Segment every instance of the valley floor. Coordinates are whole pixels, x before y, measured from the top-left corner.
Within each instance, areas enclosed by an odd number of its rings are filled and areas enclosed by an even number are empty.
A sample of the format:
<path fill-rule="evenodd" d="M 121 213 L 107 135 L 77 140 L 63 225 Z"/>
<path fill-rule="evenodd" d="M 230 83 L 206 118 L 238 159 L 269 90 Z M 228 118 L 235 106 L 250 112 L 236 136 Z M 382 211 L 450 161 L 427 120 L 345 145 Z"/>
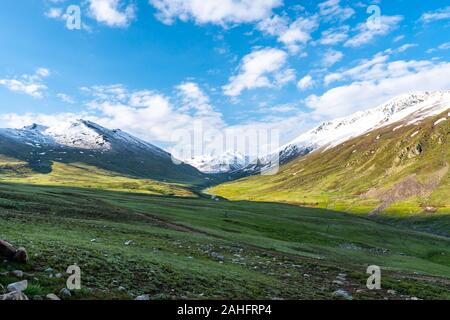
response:
<path fill-rule="evenodd" d="M 76 264 L 82 268 L 82 290 L 75 292 L 71 299 L 132 299 L 138 295 L 149 294 L 152 299 L 331 299 L 335 290 L 344 290 L 355 299 L 408 299 L 415 297 L 422 299 L 450 299 L 450 238 L 412 230 L 369 219 L 321 209 L 313 209 L 281 204 L 220 201 L 207 199 L 166 197 L 137 193 L 95 190 L 57 186 L 35 186 L 9 183 L 0 185 L 0 238 L 28 249 L 31 261 L 25 266 L 7 262 L 0 263 L 0 284 L 4 286 L 19 280 L 11 272 L 21 268 L 29 284 L 26 294 L 32 298 L 58 292 L 65 286 L 67 266 Z M 371 291 L 366 288 L 367 265 L 379 265 L 382 270 L 382 290 Z M 63 277 L 55 277 L 59 272 Z"/>

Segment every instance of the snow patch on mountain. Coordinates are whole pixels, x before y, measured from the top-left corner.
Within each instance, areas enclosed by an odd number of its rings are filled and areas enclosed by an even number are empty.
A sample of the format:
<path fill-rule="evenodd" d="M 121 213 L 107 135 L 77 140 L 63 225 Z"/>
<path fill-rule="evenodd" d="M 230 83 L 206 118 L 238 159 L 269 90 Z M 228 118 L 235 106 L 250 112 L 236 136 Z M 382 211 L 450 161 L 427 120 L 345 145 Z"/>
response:
<path fill-rule="evenodd" d="M 204 173 L 214 174 L 217 173 L 224 173 L 232 171 L 238 170 L 248 165 L 249 161 L 247 157 L 238 152 L 233 152 L 229 151 L 223 153 L 218 156 L 214 155 L 205 155 L 184 160 L 186 163 L 197 168 L 199 170 Z"/>
<path fill-rule="evenodd" d="M 416 92 L 397 97 L 378 107 L 364 111 L 358 112 L 352 115 L 323 123 L 319 126 L 301 135 L 293 141 L 282 147 L 278 150 L 281 154 L 291 156 L 300 150 L 308 148 L 314 150 L 322 147 L 331 148 L 336 146 L 350 139 L 379 128 L 407 119 L 409 124 L 417 123 L 431 116 L 437 115 L 449 108 L 450 100 L 450 91 L 438 91 L 436 92 Z M 397 126 L 394 131 L 400 128 L 402 126 Z"/>

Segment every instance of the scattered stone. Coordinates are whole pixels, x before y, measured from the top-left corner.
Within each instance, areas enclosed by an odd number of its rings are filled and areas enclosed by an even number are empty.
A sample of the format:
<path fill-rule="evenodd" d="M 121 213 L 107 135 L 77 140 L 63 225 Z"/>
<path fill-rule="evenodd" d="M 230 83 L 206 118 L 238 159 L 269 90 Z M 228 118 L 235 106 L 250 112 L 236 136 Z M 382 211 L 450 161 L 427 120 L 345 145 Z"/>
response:
<path fill-rule="evenodd" d="M 134 299 L 137 301 L 148 301 L 150 300 L 150 296 L 148 295 L 141 295 L 137 297 Z"/>
<path fill-rule="evenodd" d="M 49 293 L 46 297 L 47 300 L 59 301 L 60 299 L 59 297 L 52 293 L 50 295 Z"/>
<path fill-rule="evenodd" d="M 127 241 L 125 243 L 126 246 L 132 245 L 130 244 L 133 244 L 133 241 L 131 240 Z"/>
<path fill-rule="evenodd" d="M 13 256 L 13 261 L 24 264 L 28 263 L 29 259 L 28 253 L 27 252 L 25 248 L 21 247 L 15 252 L 14 258 Z"/>
<path fill-rule="evenodd" d="M 56 273 L 58 274 L 55 274 L 55 278 L 59 279 L 63 277 L 64 276 L 60 273 Z"/>
<path fill-rule="evenodd" d="M 91 239 L 90 243 L 91 242 L 93 243 L 98 241 L 97 240 L 97 239 Z"/>
<path fill-rule="evenodd" d="M 119 291 L 123 292 L 127 291 L 125 287 L 121 286 L 119 286 L 118 289 Z"/>
<path fill-rule="evenodd" d="M 12 259 L 14 256 L 16 252 L 16 250 L 14 246 L 13 246 L 9 243 L 3 240 L 0 240 L 0 256 L 10 259 Z"/>
<path fill-rule="evenodd" d="M 60 295 L 60 296 L 68 298 L 70 298 L 72 295 L 71 291 L 66 288 L 62 288 L 64 289 L 61 289 L 59 293 Z"/>
<path fill-rule="evenodd" d="M 23 281 L 22 281 L 10 284 L 7 286 L 7 290 L 10 292 L 17 292 L 15 291 L 21 292 L 26 290 L 28 286 L 28 282 L 29 281 L 25 280 Z"/>
<path fill-rule="evenodd" d="M 19 270 L 16 270 L 12 272 L 12 276 L 13 275 L 18 278 L 23 278 L 24 274 L 23 271 Z"/>
<path fill-rule="evenodd" d="M 414 301 L 420 300 L 422 300 L 414 296 L 409 298 L 411 299 L 409 300 L 416 300 Z"/>
<path fill-rule="evenodd" d="M 331 283 L 341 286 L 344 285 L 344 282 L 339 280 L 335 280 Z"/>
<path fill-rule="evenodd" d="M 398 293 L 394 290 L 388 290 L 387 293 L 392 295 L 396 295 Z"/>
<path fill-rule="evenodd" d="M 351 300 L 353 299 L 351 295 L 346 291 L 342 289 L 336 290 L 338 291 L 333 292 L 333 297 L 337 299 L 347 300 Z"/>
<path fill-rule="evenodd" d="M 15 291 L 4 295 L 0 295 L 0 301 L 24 301 L 29 300 L 28 298 L 23 292 L 19 291 Z"/>
<path fill-rule="evenodd" d="M 306 278 L 310 278 L 311 276 L 310 275 L 305 273 L 304 275 L 303 273 L 303 277 Z"/>
<path fill-rule="evenodd" d="M 221 255 L 215 252 L 212 252 L 211 255 L 211 257 L 219 261 L 224 261 L 224 257 Z"/>
<path fill-rule="evenodd" d="M 43 299 L 43 297 L 41 296 L 37 296 L 39 295 L 35 296 L 31 299 L 37 301 L 42 301 Z"/>

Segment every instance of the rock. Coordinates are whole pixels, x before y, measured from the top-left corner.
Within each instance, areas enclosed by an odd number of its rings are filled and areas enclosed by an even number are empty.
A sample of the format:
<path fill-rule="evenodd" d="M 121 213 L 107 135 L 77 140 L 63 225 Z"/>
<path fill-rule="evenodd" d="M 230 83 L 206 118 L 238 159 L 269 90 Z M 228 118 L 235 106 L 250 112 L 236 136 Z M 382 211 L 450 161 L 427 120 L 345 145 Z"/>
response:
<path fill-rule="evenodd" d="M 53 273 L 54 270 L 52 268 L 48 268 L 44 271 L 47 273 Z"/>
<path fill-rule="evenodd" d="M 36 296 L 35 296 L 31 299 L 37 301 L 42 301 L 43 299 L 43 297 L 38 295 Z"/>
<path fill-rule="evenodd" d="M 28 298 L 23 292 L 19 291 L 15 291 L 4 295 L 0 295 L 0 301 L 6 301 L 4 300 L 15 301 L 24 301 L 29 300 Z"/>
<path fill-rule="evenodd" d="M 343 284 L 344 286 L 344 282 L 339 280 L 335 280 L 331 283 L 342 286 Z"/>
<path fill-rule="evenodd" d="M 128 240 L 130 241 L 126 241 L 125 244 L 127 246 L 131 245 L 133 242 L 132 240 Z"/>
<path fill-rule="evenodd" d="M 215 252 L 212 252 L 211 255 L 211 257 L 219 261 L 224 261 L 224 257 L 221 255 Z"/>
<path fill-rule="evenodd" d="M 21 247 L 15 252 L 15 253 L 13 257 L 13 261 L 24 264 L 28 263 L 29 259 L 28 253 L 27 252 L 25 248 Z"/>
<path fill-rule="evenodd" d="M 118 290 L 122 292 L 126 292 L 127 291 L 125 287 L 121 286 L 120 287 L 119 285 Z"/>
<path fill-rule="evenodd" d="M 60 295 L 60 296 L 68 298 L 70 298 L 72 295 L 71 291 L 66 288 L 62 288 L 64 289 L 61 289 L 59 293 Z"/>
<path fill-rule="evenodd" d="M 23 271 L 19 270 L 16 270 L 12 272 L 12 275 L 18 278 L 23 278 L 24 274 Z"/>
<path fill-rule="evenodd" d="M 353 299 L 351 295 L 346 291 L 342 289 L 336 290 L 338 291 L 333 292 L 333 297 L 337 299 L 346 300 L 351 300 Z"/>
<path fill-rule="evenodd" d="M 10 259 L 12 259 L 14 256 L 16 252 L 16 250 L 14 246 L 13 246 L 9 243 L 3 240 L 0 240 L 0 256 Z"/>
<path fill-rule="evenodd" d="M 60 299 L 59 297 L 52 293 L 50 295 L 49 293 L 46 297 L 47 300 L 59 301 Z"/>
<path fill-rule="evenodd" d="M 394 290 L 388 290 L 387 293 L 392 295 L 396 295 L 398 293 Z"/>
<path fill-rule="evenodd" d="M 26 290 L 28 286 L 28 282 L 29 281 L 25 280 L 23 281 L 22 281 L 10 284 L 7 286 L 7 290 L 10 292 L 17 292 L 15 291 L 21 292 Z"/>
<path fill-rule="evenodd" d="M 63 277 L 64 276 L 60 273 L 56 273 L 58 274 L 55 274 L 55 278 L 59 279 Z"/>
<path fill-rule="evenodd" d="M 148 295 L 141 295 L 137 297 L 134 299 L 137 301 L 148 301 L 150 300 L 150 296 Z"/>

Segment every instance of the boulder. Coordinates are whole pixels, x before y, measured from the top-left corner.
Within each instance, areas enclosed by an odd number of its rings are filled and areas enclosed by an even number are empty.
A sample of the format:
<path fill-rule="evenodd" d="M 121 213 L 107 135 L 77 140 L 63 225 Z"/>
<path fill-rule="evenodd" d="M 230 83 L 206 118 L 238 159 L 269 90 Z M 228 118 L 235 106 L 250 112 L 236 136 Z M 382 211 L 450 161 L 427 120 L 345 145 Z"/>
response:
<path fill-rule="evenodd" d="M 29 257 L 27 252 L 25 248 L 21 247 L 19 248 L 18 248 L 13 257 L 13 261 L 17 261 L 16 262 L 25 264 L 28 263 Z"/>
<path fill-rule="evenodd" d="M 66 298 L 70 298 L 72 295 L 71 291 L 66 288 L 62 288 L 64 289 L 61 289 L 59 293 L 60 295 L 61 296 Z"/>
<path fill-rule="evenodd" d="M 23 292 L 19 291 L 15 291 L 4 295 L 0 295 L 0 301 L 6 301 L 4 300 L 15 301 L 20 301 L 29 300 L 28 298 Z"/>
<path fill-rule="evenodd" d="M 59 301 L 60 299 L 59 297 L 52 293 L 50 295 L 49 293 L 46 297 L 47 300 Z"/>
<path fill-rule="evenodd" d="M 353 299 L 351 295 L 346 291 L 342 289 L 336 290 L 338 291 L 333 292 L 333 296 L 335 299 L 346 300 L 351 300 Z"/>
<path fill-rule="evenodd" d="M 23 281 L 22 281 L 10 284 L 7 286 L 7 290 L 10 292 L 21 292 L 26 290 L 28 286 L 28 282 L 29 281 L 25 280 Z"/>
<path fill-rule="evenodd" d="M 18 278 L 23 278 L 24 274 L 23 271 L 19 270 L 16 270 L 12 272 L 12 276 L 13 275 Z"/>
<path fill-rule="evenodd" d="M 16 250 L 14 246 L 13 246 L 9 243 L 3 240 L 0 240 L 0 256 L 10 259 L 12 259 L 14 256 L 16 252 Z"/>

